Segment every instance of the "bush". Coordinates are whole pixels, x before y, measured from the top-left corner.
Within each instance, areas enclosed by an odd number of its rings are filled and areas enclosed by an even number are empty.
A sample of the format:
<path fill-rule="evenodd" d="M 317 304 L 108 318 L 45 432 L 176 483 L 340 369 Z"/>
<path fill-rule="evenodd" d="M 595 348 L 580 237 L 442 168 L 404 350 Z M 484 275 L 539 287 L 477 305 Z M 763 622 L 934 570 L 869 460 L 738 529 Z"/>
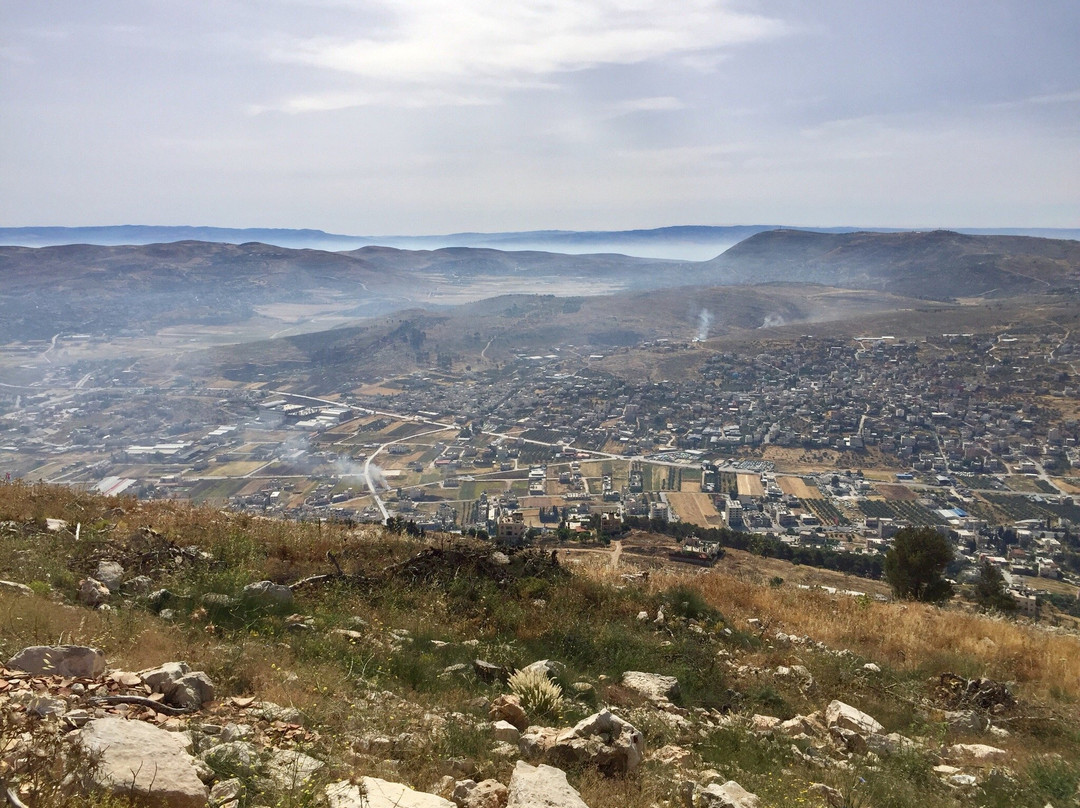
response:
<path fill-rule="evenodd" d="M 933 528 L 904 528 L 897 532 L 892 547 L 886 555 L 884 566 L 885 577 L 898 598 L 931 602 L 941 602 L 949 599 L 953 593 L 952 586 L 943 577 L 944 570 L 953 557 L 952 550 L 946 538 Z"/>
<path fill-rule="evenodd" d="M 550 679 L 543 670 L 518 670 L 507 680 L 511 690 L 520 700 L 523 708 L 531 717 L 557 719 L 561 716 L 563 706 L 562 688 Z"/>

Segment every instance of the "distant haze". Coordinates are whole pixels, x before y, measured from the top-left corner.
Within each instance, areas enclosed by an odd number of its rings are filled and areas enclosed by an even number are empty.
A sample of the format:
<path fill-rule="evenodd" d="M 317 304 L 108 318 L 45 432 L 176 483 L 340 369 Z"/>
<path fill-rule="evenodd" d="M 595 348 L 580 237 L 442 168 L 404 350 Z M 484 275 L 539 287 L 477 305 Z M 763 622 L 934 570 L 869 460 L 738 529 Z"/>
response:
<path fill-rule="evenodd" d="M 757 225 L 725 227 L 689 226 L 627 231 L 543 231 L 500 233 L 468 233 L 422 236 L 358 236 L 327 233 L 319 230 L 273 229 L 238 229 L 203 227 L 125 226 L 82 228 L 48 227 L 0 228 L 0 245 L 39 247 L 72 244 L 89 244 L 109 246 L 200 241 L 236 244 L 258 242 L 296 249 L 343 251 L 374 245 L 414 250 L 431 250 L 449 247 L 482 247 L 510 251 L 534 250 L 574 255 L 608 253 L 667 260 L 701 261 L 713 258 L 752 235 L 782 228 L 777 226 Z M 958 229 L 962 233 L 992 235 L 1019 235 L 1061 239 L 1080 239 L 1080 229 L 1026 228 Z M 880 232 L 899 232 L 894 228 L 831 227 L 811 229 L 816 232 L 845 233 L 861 231 Z"/>

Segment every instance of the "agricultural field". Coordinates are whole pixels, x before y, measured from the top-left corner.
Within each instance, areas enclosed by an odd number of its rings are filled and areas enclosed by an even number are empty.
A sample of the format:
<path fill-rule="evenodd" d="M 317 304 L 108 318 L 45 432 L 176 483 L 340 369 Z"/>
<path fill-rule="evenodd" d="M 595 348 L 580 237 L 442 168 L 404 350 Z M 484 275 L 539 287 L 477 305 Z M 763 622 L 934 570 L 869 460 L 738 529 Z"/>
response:
<path fill-rule="evenodd" d="M 678 492 L 672 492 L 667 494 L 668 501 L 672 508 L 682 521 L 704 527 L 719 527 L 723 525 L 723 518 L 714 506 L 711 496 L 707 494 Z"/>
<path fill-rule="evenodd" d="M 788 476 L 777 476 L 776 479 L 778 485 L 785 494 L 796 497 L 801 500 L 822 499 L 822 494 L 816 485 L 808 484 L 802 477 Z"/>
<path fill-rule="evenodd" d="M 941 522 L 941 516 L 914 502 L 904 501 L 862 500 L 858 504 L 859 510 L 866 516 L 874 518 L 884 518 L 909 521 L 914 525 L 935 525 Z"/>
<path fill-rule="evenodd" d="M 831 502 L 825 499 L 813 499 L 805 502 L 805 506 L 817 516 L 825 526 L 843 526 L 851 524 L 850 520 Z"/>
<path fill-rule="evenodd" d="M 885 484 L 879 483 L 875 487 L 878 492 L 887 500 L 894 501 L 915 501 L 918 497 L 917 492 L 903 485 Z"/>
<path fill-rule="evenodd" d="M 764 497 L 765 491 L 758 474 L 747 474 L 739 473 L 737 483 L 739 496 L 751 496 L 757 498 Z"/>

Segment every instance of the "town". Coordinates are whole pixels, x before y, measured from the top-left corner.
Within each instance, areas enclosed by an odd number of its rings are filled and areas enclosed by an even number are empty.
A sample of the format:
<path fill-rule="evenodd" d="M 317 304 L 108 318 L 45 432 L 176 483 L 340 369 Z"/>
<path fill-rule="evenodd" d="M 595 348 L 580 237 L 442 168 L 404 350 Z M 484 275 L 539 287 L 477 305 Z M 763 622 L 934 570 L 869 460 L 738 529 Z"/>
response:
<path fill-rule="evenodd" d="M 985 557 L 1009 573 L 1018 606 L 1033 613 L 1037 594 L 1063 605 L 1076 598 L 1080 559 L 1075 545 L 1080 516 L 1080 414 L 1077 407 L 1077 345 L 1066 331 L 1031 330 L 914 338 L 872 334 L 844 340 L 806 335 L 713 346 L 659 340 L 588 354 L 570 343 L 477 371 L 452 358 L 440 368 L 373 380 L 365 370 L 319 397 L 294 393 L 296 378 L 248 384 L 219 378 L 155 378 L 137 366 L 86 362 L 55 366 L 40 385 L 0 391 L 0 463 L 20 477 L 88 486 L 105 493 L 192 499 L 254 513 L 302 519 L 400 520 L 422 530 L 461 531 L 514 543 L 538 540 L 606 542 L 624 535 L 627 524 L 685 525 L 758 534 L 792 546 L 859 555 L 882 553 L 901 526 L 933 526 L 953 537 L 957 553 L 954 575 L 971 576 Z M 648 380 L 617 368 L 674 356 L 694 359 L 679 379 Z"/>

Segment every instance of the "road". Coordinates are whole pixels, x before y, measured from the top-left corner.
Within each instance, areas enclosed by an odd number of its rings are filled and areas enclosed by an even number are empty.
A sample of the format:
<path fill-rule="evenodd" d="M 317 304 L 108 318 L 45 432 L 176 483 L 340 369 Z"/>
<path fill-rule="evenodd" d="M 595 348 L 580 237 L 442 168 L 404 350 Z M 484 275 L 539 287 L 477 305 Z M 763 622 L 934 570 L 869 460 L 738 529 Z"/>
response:
<path fill-rule="evenodd" d="M 364 464 L 363 475 L 367 486 L 381 514 L 384 521 L 391 516 L 380 494 L 372 476 L 371 465 L 375 457 L 393 444 L 414 440 L 417 438 L 445 431 L 449 428 L 458 428 L 456 427 L 443 427 L 438 429 L 430 430 L 389 441 L 381 445 L 367 457 Z"/>

